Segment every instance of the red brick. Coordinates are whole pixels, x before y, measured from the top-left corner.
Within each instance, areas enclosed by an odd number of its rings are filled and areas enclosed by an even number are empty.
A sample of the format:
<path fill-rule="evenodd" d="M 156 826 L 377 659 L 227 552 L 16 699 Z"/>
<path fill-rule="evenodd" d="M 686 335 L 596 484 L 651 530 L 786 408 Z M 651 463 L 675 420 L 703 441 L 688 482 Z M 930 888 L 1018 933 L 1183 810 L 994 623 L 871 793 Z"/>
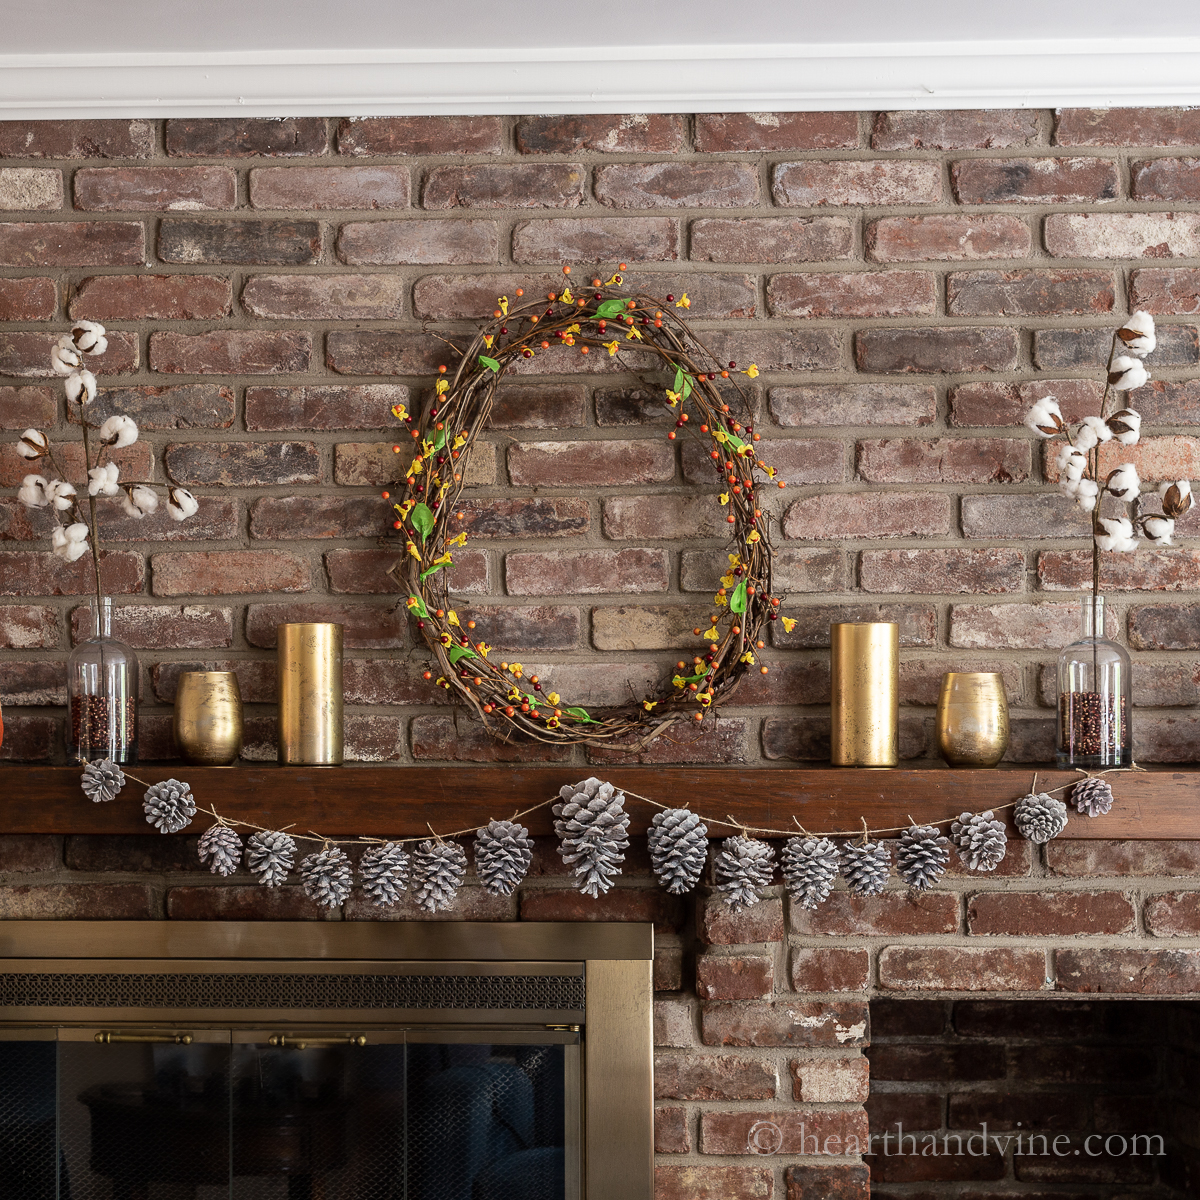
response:
<path fill-rule="evenodd" d="M 53 376 L 49 355 L 53 345 L 61 335 L 48 332 L 12 332 L 0 335 L 0 374 L 25 378 L 44 378 Z M 89 366 L 96 375 L 103 377 L 131 372 L 138 367 L 138 339 L 135 333 L 110 331 L 108 335 L 109 348 L 105 355 L 89 360 Z"/>
<path fill-rule="evenodd" d="M 108 275 L 87 277 L 80 282 L 72 294 L 69 310 L 71 317 L 98 320 L 131 320 L 148 319 L 181 320 L 218 319 L 229 315 L 232 301 L 231 282 L 226 278 L 192 275 Z"/>
<path fill-rule="evenodd" d="M 999 934 L 1019 937 L 1040 936 L 1075 936 L 1085 934 L 1123 934 L 1133 931 L 1134 911 L 1128 897 L 1116 892 L 1045 892 L 1039 893 L 987 892 L 970 897 L 967 910 L 968 930 L 971 934 Z"/>
<path fill-rule="evenodd" d="M 518 486 L 573 487 L 611 486 L 670 481 L 676 472 L 671 444 L 662 441 L 642 441 L 525 443 L 511 446 L 508 452 L 508 468 L 512 483 Z"/>
<path fill-rule="evenodd" d="M 145 232 L 141 223 L 108 221 L 100 222 L 58 222 L 41 221 L 0 223 L 0 266 L 30 268 L 141 265 L 145 259 Z"/>
<path fill-rule="evenodd" d="M 157 916 L 152 889 L 148 885 L 131 883 L 119 884 L 73 883 L 57 885 L 29 885 L 9 886 L 0 891 L 0 917 L 7 920 L 141 920 Z"/>
<path fill-rule="evenodd" d="M 551 385 L 547 386 L 508 384 L 496 393 L 488 420 L 488 427 L 494 429 L 549 428 L 554 429 L 585 425 L 586 394 L 583 388 L 571 385 Z"/>
<path fill-rule="evenodd" d="M 575 498 L 544 499 L 536 498 L 470 500 L 462 502 L 459 509 L 466 515 L 459 528 L 467 532 L 471 539 L 521 539 L 548 537 L 565 537 L 586 533 L 590 526 L 590 513 L 587 499 Z"/>
<path fill-rule="evenodd" d="M 883 1155 L 875 1154 L 869 1160 L 872 1195 L 878 1198 L 881 1194 L 877 1182 L 939 1182 L 994 1181 L 1003 1179 L 1006 1173 L 1006 1164 L 1003 1154 L 996 1152 L 970 1155 L 944 1151 L 940 1154 L 923 1157 L 913 1154 L 900 1155 L 894 1151 L 887 1151 Z M 968 1193 L 959 1191 L 964 1200 L 986 1200 L 979 1192 Z M 905 1188 L 905 1196 L 926 1198 L 934 1194 L 927 1191 L 915 1192 Z M 883 1200 L 894 1200 L 894 1195 L 890 1198 L 883 1193 Z"/>
<path fill-rule="evenodd" d="M 387 117 L 351 118 L 341 121 L 337 130 L 338 154 L 357 156 L 418 156 L 472 154 L 499 154 L 503 148 L 501 120 L 493 116 L 395 116 Z"/>
<path fill-rule="evenodd" d="M 694 1018 L 688 998 L 667 1000 L 653 1000 L 653 1043 L 655 1047 L 689 1048 L 695 1046 Z"/>
<path fill-rule="evenodd" d="M 1135 995 L 1185 995 L 1195 993 L 1200 987 L 1200 949 L 1152 950 L 1111 948 L 1097 949 L 1066 949 L 1054 951 L 1057 989 L 1065 992 Z"/>
<path fill-rule="evenodd" d="M 167 894 L 167 917 L 179 920 L 325 920 L 326 912 L 306 896 L 300 887 L 265 888 L 257 885 L 171 887 Z"/>
<path fill-rule="evenodd" d="M 1200 255 L 1200 213 L 1059 213 L 1046 216 L 1044 232 L 1046 249 L 1053 257 L 1076 258 L 1119 259 L 1193 257 Z"/>
<path fill-rule="evenodd" d="M 853 252 L 853 227 L 845 217 L 812 217 L 722 218 L 701 219 L 691 222 L 690 257 L 693 261 L 782 264 L 787 263 L 804 263 L 850 258 Z"/>
<path fill-rule="evenodd" d="M 702 1040 L 705 1045 L 847 1047 L 867 1044 L 868 1012 L 865 1002 L 796 1003 L 798 1002 L 705 1003 L 702 1014 Z"/>
<path fill-rule="evenodd" d="M 66 663 L 45 660 L 24 661 L 8 659 L 5 663 L 4 677 L 0 682 L 0 702 L 8 707 L 66 705 Z"/>
<path fill-rule="evenodd" d="M 702 153 L 725 153 L 804 150 L 850 149 L 859 145 L 857 113 L 846 112 L 773 112 L 698 114 L 695 119 L 695 148 Z"/>
<path fill-rule="evenodd" d="M 1056 110 L 1055 139 L 1057 144 L 1067 146 L 1167 146 L 1200 144 L 1200 112 L 1192 107 L 1160 107 L 1068 108 Z"/>
<path fill-rule="evenodd" d="M 921 594 L 958 593 L 990 594 L 1023 591 L 1025 572 L 1023 552 L 1017 549 L 996 548 L 992 549 L 962 549 L 872 550 L 863 552 L 860 568 L 860 583 L 863 590 L 877 592 L 905 592 Z"/>
<path fill-rule="evenodd" d="M 464 713 L 461 717 L 428 715 L 415 717 L 411 724 L 412 757 L 419 761 L 476 762 L 562 762 L 570 758 L 571 747 L 550 744 L 521 742 L 505 742 L 493 737 L 479 724 Z"/>
<path fill-rule="evenodd" d="M 238 118 L 201 118 L 171 119 L 166 122 L 165 142 L 167 154 L 173 157 L 292 157 L 324 154 L 329 149 L 324 118 L 300 117 L 277 119 Z"/>
<path fill-rule="evenodd" d="M 1146 650 L 1183 650 L 1200 649 L 1200 609 L 1190 604 L 1171 605 L 1135 606 L 1128 611 L 1129 646 L 1133 649 Z"/>
<path fill-rule="evenodd" d="M 1111 333 L 1105 329 L 1043 329 L 1034 332 L 1033 360 L 1038 369 L 1083 369 L 1102 373 L 1111 345 Z M 1197 330 L 1194 326 L 1160 326 L 1158 330 L 1158 341 L 1154 367 L 1193 365 L 1199 361 Z M 1129 398 L 1136 403 L 1136 394 Z"/>
<path fill-rule="evenodd" d="M 1156 895 L 1147 898 L 1145 909 L 1146 928 L 1152 935 L 1160 937 L 1194 937 L 1200 929 L 1200 892 L 1187 891 Z"/>
<path fill-rule="evenodd" d="M 0 749 L 0 761 L 27 762 L 44 762 L 61 755 L 61 742 L 58 717 L 53 717 L 9 712 L 6 716 L 3 745 Z"/>
<path fill-rule="evenodd" d="M 705 1000 L 733 1000 L 769 998 L 774 990 L 774 962 L 771 956 L 757 955 L 727 956 L 708 953 L 698 956 L 696 963 L 696 990 L 699 997 Z"/>
<path fill-rule="evenodd" d="M 692 1166 L 655 1166 L 654 1200 L 771 1200 L 774 1194 L 773 1171 L 770 1167 L 712 1165 L 707 1164 Z"/>
<path fill-rule="evenodd" d="M 182 485 L 224 486 L 229 487 L 272 486 L 319 482 L 321 475 L 319 451 L 312 442 L 202 442 L 169 444 L 163 457 L 170 477 Z"/>
<path fill-rule="evenodd" d="M 628 549 L 619 550 L 590 550 L 570 552 L 509 553 L 505 561 L 506 588 L 509 595 L 591 595 L 606 593 L 634 594 L 667 590 L 669 583 L 669 562 L 664 549 Z"/>
<path fill-rule="evenodd" d="M 153 559 L 153 591 L 156 596 L 199 595 L 203 596 L 306 591 L 311 587 L 311 569 L 306 559 L 289 552 L 259 549 L 254 551 L 178 552 L 156 554 Z"/>
<path fill-rule="evenodd" d="M 595 898 L 586 896 L 575 888 L 565 889 L 526 889 L 520 893 L 520 916 L 522 920 L 566 922 L 593 921 L 618 922 L 652 922 L 659 933 L 678 931 L 683 921 L 682 900 L 659 889 L 615 888 Z"/>
<path fill-rule="evenodd" d="M 788 486 L 843 482 L 846 474 L 844 445 L 838 440 L 817 438 L 766 439 L 758 443 L 756 451 L 776 472 L 776 479 L 786 482 Z M 683 448 L 683 473 L 686 481 L 704 485 L 725 487 L 725 477 L 711 458 L 707 441 L 685 441 Z"/>
<path fill-rule="evenodd" d="M 636 262 L 676 261 L 679 257 L 680 241 L 677 223 L 669 218 L 643 217 L 639 218 L 592 218 L 526 221 L 518 224 L 513 231 L 512 255 L 514 262 L 545 263 L 628 260 Z"/>
<path fill-rule="evenodd" d="M 0 279 L 0 322 L 16 322 L 54 319 L 57 309 L 57 297 L 54 281 L 46 278 L 30 277 L 15 279 Z"/>
<path fill-rule="evenodd" d="M 1035 605 L 1019 603 L 995 605 L 952 605 L 950 615 L 949 646 L 971 649 L 1003 649 L 1022 650 L 1059 649 L 1080 637 L 1080 616 L 1077 604 L 1040 603 Z"/>
<path fill-rule="evenodd" d="M 1100 557 L 1100 584 L 1103 591 L 1190 591 L 1200 587 L 1200 551 L 1177 549 L 1151 549 L 1143 547 L 1138 554 L 1107 554 Z M 1040 589 L 1047 591 L 1080 591 L 1089 586 L 1092 578 L 1092 555 L 1090 550 L 1073 551 L 1043 551 L 1038 554 L 1038 577 Z"/>
<path fill-rule="evenodd" d="M 389 502 L 376 498 L 302 495 L 298 496 L 265 498 L 254 502 L 250 512 L 250 534 L 252 538 L 271 540 L 350 538 L 378 536 L 392 512 Z"/>
<path fill-rule="evenodd" d="M 790 913 L 790 926 L 793 932 L 809 936 L 905 936 L 956 933 L 958 928 L 958 901 L 954 894 L 946 892 L 909 893 L 888 891 L 872 897 L 861 897 L 849 892 L 835 891 L 819 909 L 811 912 L 793 904 Z"/>
<path fill-rule="evenodd" d="M 343 666 L 345 699 L 348 704 L 375 705 L 411 705 L 436 706 L 444 702 L 445 694 L 434 682 L 423 678 L 425 664 L 398 662 L 392 660 L 346 659 Z"/>
<path fill-rule="evenodd" d="M 1041 950 L 1012 947 L 925 947 L 887 946 L 879 954 L 880 986 L 887 990 L 988 991 L 1040 991 L 1045 984 L 1045 959 Z"/>
<path fill-rule="evenodd" d="M 58 612 L 46 606 L 7 604 L 0 607 L 0 649 L 57 648 L 61 637 Z"/>
<path fill-rule="evenodd" d="M 354 443 L 339 443 L 334 450 L 334 478 L 337 483 L 348 486 L 380 486 L 392 483 L 398 477 L 397 459 L 390 442 Z M 464 486 L 490 485 L 496 482 L 495 448 L 491 443 L 483 442 L 475 445 L 462 471 Z"/>
<path fill-rule="evenodd" d="M 910 428 L 932 424 L 936 417 L 936 393 L 933 387 L 910 384 L 875 383 L 871 384 L 819 384 L 796 387 L 774 387 L 769 392 L 770 412 L 776 423 L 784 427 L 821 426 L 844 428 L 865 425 L 898 425 Z"/>
<path fill-rule="evenodd" d="M 600 203 L 610 208 L 627 209 L 696 207 L 713 208 L 743 207 L 758 204 L 759 190 L 757 174 L 752 165 L 733 162 L 707 162 L 699 160 L 649 163 L 614 164 L 597 167 L 595 174 L 595 194 Z"/>
<path fill-rule="evenodd" d="M 265 649 L 274 649 L 277 643 L 277 628 L 279 624 L 319 622 L 343 624 L 343 640 L 345 649 L 393 649 L 405 646 L 406 615 L 396 611 L 395 604 L 379 605 L 331 600 L 311 602 L 301 601 L 251 604 L 247 607 L 245 633 L 248 645 Z M 255 551 L 256 554 L 284 554 L 278 551 Z"/>
<path fill-rule="evenodd" d="M 1112 311 L 1115 301 L 1114 281 L 1111 272 L 1086 270 L 1057 270 L 1053 271 L 975 271 L 947 276 L 947 313 L 956 316 L 1013 316 L 1028 315 L 1097 314 Z"/>
<path fill-rule="evenodd" d="M 877 262 L 964 261 L 1028 257 L 1032 246 L 1030 228 L 1018 217 L 1002 214 L 979 215 L 952 214 L 942 215 L 894 217 L 882 218 L 868 224 L 864 238 L 867 259 Z"/>
<path fill-rule="evenodd" d="M 1116 200 L 1119 188 L 1116 164 L 1110 160 L 1086 157 L 1082 158 L 1014 158 L 965 160 L 951 164 L 951 180 L 956 198 L 963 204 L 1071 204 L 1098 203 Z"/>
<path fill-rule="evenodd" d="M 1018 342 L 1016 330 L 1007 328 L 950 328 L 899 329 L 895 328 L 862 330 L 855 335 L 857 369 L 869 373 L 929 373 L 998 372 L 1011 370 L 1017 366 Z"/>
<path fill-rule="evenodd" d="M 809 1108 L 772 1111 L 702 1112 L 700 1118 L 700 1151 L 705 1154 L 745 1154 L 756 1145 L 763 1145 L 771 1151 L 789 1155 L 825 1153 L 842 1154 L 848 1139 L 855 1148 L 865 1146 L 868 1131 L 866 1115 L 863 1111 L 818 1110 Z M 756 1128 L 761 1122 L 773 1126 L 765 1135 L 773 1141 L 755 1142 Z"/>
<path fill-rule="evenodd" d="M 1130 282 L 1130 306 L 1156 314 L 1195 314 L 1200 312 L 1200 270 L 1193 268 L 1178 268 L 1174 269 L 1145 269 L 1132 272 Z"/>
<path fill-rule="evenodd" d="M 244 703 L 273 703 L 277 701 L 276 664 L 273 659 L 224 659 L 199 661 L 175 661 L 155 664 L 150 671 L 155 696 L 161 703 L 174 704 L 180 674 L 189 671 L 232 671 L 237 675 L 240 694 Z"/>
<path fill-rule="evenodd" d="M 489 221 L 428 219 L 419 221 L 374 221 L 343 224 L 338 236 L 337 251 L 340 260 L 347 263 L 372 265 L 427 264 L 461 265 L 496 262 L 498 254 L 498 236 L 496 223 Z"/>
<path fill-rule="evenodd" d="M 390 274 L 301 275 L 256 276 L 247 281 L 241 295 L 243 307 L 250 316 L 278 320 L 395 320 L 403 315 L 406 283 Z"/>
<path fill-rule="evenodd" d="M 319 222 L 313 221 L 226 220 L 163 220 L 160 226 L 158 240 L 158 255 L 164 262 L 187 264 L 230 264 L 305 265 L 317 262 L 320 256 L 321 240 Z"/>
<path fill-rule="evenodd" d="M 688 539 L 724 536 L 727 527 L 722 511 L 711 496 L 658 496 L 615 497 L 603 500 L 603 521 L 605 535 L 612 540 L 669 539 Z"/>
<path fill-rule="evenodd" d="M 325 553 L 325 564 L 332 593 L 372 594 L 393 593 L 403 590 L 393 577 L 385 573 L 399 560 L 397 550 L 366 550 L 340 549 Z M 445 570 L 448 585 L 455 593 L 468 595 L 486 593 L 490 590 L 488 558 L 482 551 L 455 551 L 453 566 Z"/>
<path fill-rule="evenodd" d="M 150 364 L 153 371 L 186 374 L 270 374 L 302 372 L 309 368 L 312 346 L 312 333 L 288 331 L 224 330 L 192 335 L 168 332 L 155 332 L 150 335 Z"/>
<path fill-rule="evenodd" d="M 840 592 L 846 589 L 848 578 L 845 559 L 841 549 L 801 548 L 777 548 L 773 558 L 773 574 L 774 586 L 789 593 L 802 592 Z M 680 587 L 682 591 L 702 592 L 715 591 L 719 586 L 718 580 L 728 567 L 727 557 L 723 552 L 699 551 L 685 551 L 682 557 Z M 742 689 L 749 687 L 749 683 L 743 683 Z"/>
<path fill-rule="evenodd" d="M 839 370 L 842 364 L 841 337 L 838 331 L 831 329 L 801 329 L 765 332 L 726 332 L 714 331 L 705 334 L 706 345 L 717 361 L 735 360 L 742 366 L 753 362 L 764 372 L 803 370 Z"/>
<path fill-rule="evenodd" d="M 376 429 L 389 420 L 392 405 L 410 403 L 410 390 L 402 386 L 385 384 L 334 386 L 306 386 L 289 388 L 253 387 L 246 388 L 245 403 L 246 429 L 254 431 Z"/>
<path fill-rule="evenodd" d="M 766 899 L 748 909 L 737 913 L 731 912 L 721 896 L 713 896 L 704 902 L 700 915 L 700 937 L 707 945 L 737 945 L 781 941 L 784 935 L 782 901 L 775 899 Z"/>
<path fill-rule="evenodd" d="M 404 209 L 409 207 L 410 195 L 409 167 L 382 166 L 260 168 L 249 171 L 249 193 L 251 206 L 257 209 L 317 211 L 322 210 L 359 211 Z"/>
<path fill-rule="evenodd" d="M 1200 758 L 1200 723 L 1195 718 L 1172 717 L 1143 717 L 1138 723 L 1138 729 L 1135 739 L 1135 753 L 1141 761 L 1153 763 L 1170 763 L 1193 762 Z"/>
<path fill-rule="evenodd" d="M 767 284 L 767 301 L 771 315 L 779 317 L 868 317 L 932 315 L 937 311 L 938 301 L 937 279 L 932 273 L 917 272 L 868 271 L 844 274 L 832 272 L 773 275 Z"/>
<path fill-rule="evenodd" d="M 818 993 L 829 992 L 854 992 L 866 990 L 870 981 L 870 957 L 868 949 L 842 948 L 833 949 L 796 947 L 791 950 L 791 987 L 793 991 Z"/>
<path fill-rule="evenodd" d="M 966 439 L 946 438 L 931 441 L 903 438 L 858 441 L 856 455 L 856 469 L 861 479 L 874 483 L 997 483 L 1022 482 L 1030 476 L 1030 442 L 1023 440 L 975 438 Z"/>
<path fill-rule="evenodd" d="M 861 1057 L 792 1060 L 789 1065 L 793 1081 L 793 1100 L 814 1103 L 860 1103 L 867 1100 L 869 1087 L 867 1058 Z"/>
<path fill-rule="evenodd" d="M 871 1195 L 869 1167 L 859 1164 L 832 1166 L 789 1166 L 786 1173 L 788 1200 L 866 1200 Z"/>
<path fill-rule="evenodd" d="M 731 1056 L 696 1055 L 656 1055 L 654 1065 L 655 1097 L 659 1099 L 704 1100 L 757 1100 L 774 1098 L 776 1089 L 775 1071 L 772 1065 L 759 1059 L 750 1059 Z"/>
<path fill-rule="evenodd" d="M 56 391 L 48 387 L 24 386 L 0 387 L 0 429 L 22 430 L 31 425 L 38 427 L 53 425 L 56 421 L 58 408 Z"/>
<path fill-rule="evenodd" d="M 707 620 L 707 609 L 695 604 L 689 606 L 664 604 L 660 605 L 624 605 L 592 609 L 592 638 L 595 648 L 603 650 L 688 649 L 691 653 L 697 642 L 692 630 L 697 624 Z"/>
<path fill-rule="evenodd" d="M 691 1139 L 687 1119 L 687 1110 L 678 1106 L 656 1107 L 654 1114 L 655 1143 L 654 1147 L 657 1154 L 670 1153 L 690 1153 L 692 1149 Z"/>
<path fill-rule="evenodd" d="M 1031 109 L 1003 110 L 927 110 L 883 112 L 876 114 L 871 140 L 872 149 L 880 151 L 897 151 L 915 149 L 935 150 L 998 149 L 1032 144 L 1038 140 L 1037 113 Z"/>
<path fill-rule="evenodd" d="M 51 553 L 28 550 L 0 551 L 0 595 L 21 597 L 86 595 L 95 588 L 92 559 L 89 553 L 70 565 Z M 101 553 L 101 568 L 105 592 L 115 596 L 141 592 L 145 577 L 145 566 L 143 556 L 134 552 L 109 550 Z"/>
<path fill-rule="evenodd" d="M 1046 538 L 1091 537 L 1091 517 L 1081 512 L 1069 498 L 1056 493 L 1030 494 L 1021 493 L 1009 496 L 965 496 L 962 500 L 962 527 L 964 537 L 993 539 L 1011 537 L 1015 530 L 1025 539 Z"/>
<path fill-rule="evenodd" d="M 148 120 L 64 120 L 56 119 L 35 121 L 12 120 L 0 122 L 0 158 L 57 159 L 96 158 L 148 158 L 154 153 L 154 124 Z"/>
<path fill-rule="evenodd" d="M 1020 425 L 1032 403 L 1051 394 L 1058 400 L 1065 419 L 1072 423 L 1099 411 L 1103 385 L 1095 380 L 1056 380 L 1050 379 L 1018 384 L 994 383 L 966 383 L 950 389 L 950 424 L 957 427 Z"/>
<path fill-rule="evenodd" d="M 1194 707 L 1200 700 L 1200 663 L 1176 663 L 1158 664 L 1140 664 L 1133 681 L 1133 704 L 1140 707 Z M 1043 684 L 1049 683 L 1050 673 L 1043 671 Z M 1053 692 L 1046 697 L 1054 704 Z"/>
<path fill-rule="evenodd" d="M 934 162 L 894 160 L 825 160 L 819 161 L 778 164 L 772 172 L 772 192 L 777 205 L 794 207 L 912 205 L 939 203 L 942 197 L 940 166 Z"/>
<path fill-rule="evenodd" d="M 427 175 L 423 191 L 423 206 L 430 210 L 444 210 L 459 207 L 482 209 L 543 208 L 576 208 L 583 202 L 587 170 L 579 163 L 545 164 L 522 163 L 501 165 L 482 164 L 434 167 Z"/>
<path fill-rule="evenodd" d="M 153 469 L 153 456 L 149 443 L 140 441 L 133 445 L 111 453 L 109 457 L 119 465 L 123 478 L 149 478 Z M 61 442 L 55 449 L 55 458 L 65 477 L 78 487 L 87 482 L 82 442 Z M 12 451 L 0 457 L 0 486 L 17 487 L 30 469 L 30 462 Z M 48 515 L 43 512 L 42 520 Z"/>
<path fill-rule="evenodd" d="M 62 866 L 62 839 L 54 836 L 9 834 L 0 836 L 0 852 L 3 856 L 6 871 L 28 873 L 57 870 Z"/>
<path fill-rule="evenodd" d="M 795 630 L 791 635 L 777 627 L 773 632 L 773 644 L 794 649 L 820 649 L 829 647 L 829 626 L 837 622 L 858 622 L 895 621 L 899 627 L 900 646 L 904 648 L 931 647 L 935 644 L 937 624 L 935 607 L 927 604 L 908 605 L 880 603 L 876 604 L 834 604 L 805 606 L 801 609 L 789 608 L 799 619 Z"/>
<path fill-rule="evenodd" d="M 538 116 L 521 118 L 515 132 L 517 149 L 523 154 L 573 154 L 582 151 L 601 153 L 636 153 L 669 154 L 679 152 L 683 147 L 684 118 L 676 115 L 634 113 L 621 115 Z"/>
<path fill-rule="evenodd" d="M 1009 747 L 1004 757 L 1003 762 L 1043 763 L 1052 760 L 1056 747 L 1056 734 L 1054 719 L 1028 719 L 1010 716 L 1010 734 Z"/>
<path fill-rule="evenodd" d="M 132 604 L 113 607 L 113 635 L 136 649 L 159 649 L 166 645 L 177 650 L 232 647 L 233 642 L 233 609 L 226 607 L 185 605 L 181 607 Z M 92 628 L 90 610 L 80 607 L 72 611 L 71 634 L 72 643 L 77 644 Z"/>
<path fill-rule="evenodd" d="M 504 605 L 493 607 L 472 607 L 468 615 L 478 623 L 475 636 L 504 650 L 519 650 L 523 651 L 573 649 L 578 644 L 581 628 L 580 611 L 574 607 L 549 605 L 535 606 Z"/>
<path fill-rule="evenodd" d="M 130 518 L 115 500 L 98 500 L 97 507 L 104 546 L 124 542 L 226 540 L 238 537 L 238 507 L 236 502 L 200 496 L 198 512 L 185 524 L 173 520 L 163 504 L 153 515 L 140 519 Z M 0 501 L 0 537 L 15 540 L 38 540 L 49 537 L 53 526 L 53 518 L 44 511 L 34 512 L 12 502 Z"/>
<path fill-rule="evenodd" d="M 951 509 L 950 497 L 938 494 L 861 492 L 857 493 L 825 493 L 796 501 L 787 508 L 782 525 L 783 537 L 809 541 L 814 540 L 946 536 L 949 532 Z"/>
<path fill-rule="evenodd" d="M 1179 201 L 1189 203 L 1200 199 L 1200 158 L 1161 158 L 1131 163 L 1131 193 L 1134 199 L 1141 201 Z"/>
<path fill-rule="evenodd" d="M 690 728 L 653 741 L 639 750 L 643 735 L 636 733 L 587 749 L 589 763 L 622 765 L 635 764 L 658 764 L 741 763 L 746 761 L 746 745 L 747 721 L 737 718 L 721 718 L 718 722 Z M 598 645 L 602 638 L 597 634 L 595 639 Z"/>
<path fill-rule="evenodd" d="M 74 178 L 74 205 L 77 210 L 110 212 L 135 211 L 217 210 L 236 208 L 236 175 L 228 168 L 211 166 L 177 168 L 167 167 L 123 167 L 83 168 L 76 172 Z"/>

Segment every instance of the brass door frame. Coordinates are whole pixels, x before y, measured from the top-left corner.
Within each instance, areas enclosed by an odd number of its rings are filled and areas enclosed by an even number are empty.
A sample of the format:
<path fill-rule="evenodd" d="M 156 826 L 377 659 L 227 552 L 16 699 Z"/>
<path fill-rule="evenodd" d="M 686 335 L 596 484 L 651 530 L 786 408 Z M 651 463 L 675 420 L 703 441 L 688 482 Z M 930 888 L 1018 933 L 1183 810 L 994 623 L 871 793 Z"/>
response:
<path fill-rule="evenodd" d="M 493 974 L 498 973 L 585 974 L 585 1011 L 537 1015 L 547 1024 L 582 1024 L 581 1089 L 585 1138 L 582 1166 L 585 1200 L 651 1200 L 653 1193 L 652 983 L 653 927 L 648 924 L 607 923 L 357 922 L 230 922 L 0 921 L 0 973 L 35 972 L 121 973 L 198 971 L 293 973 L 359 973 L 379 970 L 420 974 Z M 461 1036 L 512 1020 L 475 1010 L 396 1011 L 391 1023 L 378 1009 L 369 1014 L 327 1009 L 289 1014 L 280 1027 L 429 1026 L 436 1022 L 449 1033 L 457 1026 Z M 155 1016 L 148 1011 L 61 1012 L 0 1009 L 0 1038 L 9 1024 L 135 1026 L 179 1024 L 184 1015 Z M 193 1013 L 195 1026 L 240 1023 L 221 1020 L 220 1010 Z M 261 1029 L 266 1014 L 238 1014 Z"/>

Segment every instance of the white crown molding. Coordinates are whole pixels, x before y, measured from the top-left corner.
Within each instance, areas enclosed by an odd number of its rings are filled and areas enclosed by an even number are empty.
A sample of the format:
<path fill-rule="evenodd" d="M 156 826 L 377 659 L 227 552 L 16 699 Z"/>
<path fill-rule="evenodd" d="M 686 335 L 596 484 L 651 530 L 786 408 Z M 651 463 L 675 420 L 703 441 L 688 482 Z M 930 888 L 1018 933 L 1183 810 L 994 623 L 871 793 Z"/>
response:
<path fill-rule="evenodd" d="M 0 119 L 25 119 L 239 116 L 692 112 L 1064 107 L 1172 106 L 1200 104 L 1200 37 L 1161 39 L 818 45 L 488 49 L 446 51 L 238 51 L 215 53 L 0 54 Z"/>

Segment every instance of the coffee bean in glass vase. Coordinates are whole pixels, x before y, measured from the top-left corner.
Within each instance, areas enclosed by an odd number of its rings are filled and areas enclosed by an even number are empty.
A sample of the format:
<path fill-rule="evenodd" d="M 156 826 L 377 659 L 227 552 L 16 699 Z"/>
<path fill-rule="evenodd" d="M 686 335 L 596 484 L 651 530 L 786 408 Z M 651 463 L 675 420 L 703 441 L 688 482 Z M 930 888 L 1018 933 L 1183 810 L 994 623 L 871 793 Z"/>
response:
<path fill-rule="evenodd" d="M 1132 743 L 1131 660 L 1124 648 L 1104 636 L 1104 597 L 1088 595 L 1082 599 L 1083 637 L 1062 650 L 1058 664 L 1058 714 L 1056 763 L 1061 767 L 1097 769 L 1125 766 L 1132 764 Z"/>
<path fill-rule="evenodd" d="M 137 755 L 137 713 L 139 678 L 138 660 L 132 649 L 112 636 L 112 605 L 110 597 L 102 597 L 98 607 L 94 601 L 82 614 L 81 639 L 68 660 L 68 688 L 69 708 L 68 751 L 72 760 L 82 762 L 109 759 L 120 765 L 135 764 Z"/>

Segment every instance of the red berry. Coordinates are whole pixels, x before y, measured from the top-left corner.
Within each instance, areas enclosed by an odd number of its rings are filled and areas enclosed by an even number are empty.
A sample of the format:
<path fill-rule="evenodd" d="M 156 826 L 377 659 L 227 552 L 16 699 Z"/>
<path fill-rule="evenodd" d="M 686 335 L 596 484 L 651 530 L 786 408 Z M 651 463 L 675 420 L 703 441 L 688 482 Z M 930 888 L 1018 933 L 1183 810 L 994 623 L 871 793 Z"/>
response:
<path fill-rule="evenodd" d="M 666 299 L 669 302 L 673 302 L 675 298 L 673 294 L 667 294 Z"/>

